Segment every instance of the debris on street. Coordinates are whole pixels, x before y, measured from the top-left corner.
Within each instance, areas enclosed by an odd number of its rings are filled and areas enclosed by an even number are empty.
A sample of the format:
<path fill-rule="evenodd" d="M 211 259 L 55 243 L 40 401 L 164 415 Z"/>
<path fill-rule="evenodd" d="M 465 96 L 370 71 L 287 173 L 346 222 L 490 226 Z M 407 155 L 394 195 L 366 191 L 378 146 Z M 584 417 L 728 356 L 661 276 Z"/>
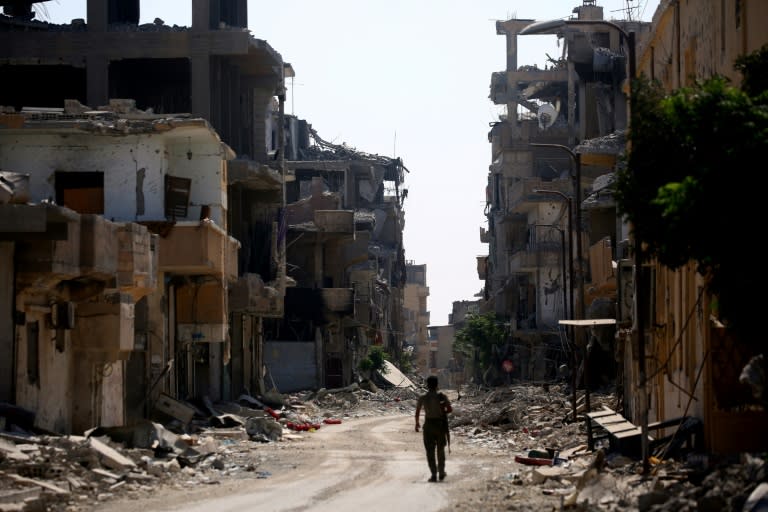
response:
<path fill-rule="evenodd" d="M 411 417 L 420 391 L 416 385 L 381 387 L 369 382 L 340 389 L 299 392 L 285 395 L 274 392 L 264 397 L 240 396 L 237 402 L 185 403 L 179 411 L 194 411 L 187 424 L 170 415 L 165 422 L 145 421 L 131 426 L 97 427 L 81 436 L 33 432 L 27 415 L 21 427 L 6 416 L 6 430 L 0 433 L 0 511 L 87 511 L 93 504 L 125 496 L 146 497 L 159 487 L 218 483 L 227 478 L 269 478 L 271 474 L 265 467 L 269 457 L 259 448 L 266 443 L 294 443 L 322 428 L 331 428 L 353 418 L 399 414 Z M 705 453 L 675 453 L 675 457 L 651 457 L 652 474 L 642 475 L 643 461 L 617 451 L 605 440 L 598 439 L 593 450 L 588 449 L 586 421 L 583 412 L 575 422 L 569 419 L 573 409 L 571 392 L 566 387 L 518 384 L 488 389 L 466 387 L 455 401 L 450 426 L 454 440 L 504 455 L 511 470 L 488 487 L 488 501 L 495 495 L 515 511 L 514 490 L 520 486 L 536 487 L 542 496 L 559 497 L 563 510 L 755 510 L 768 496 L 765 454 L 744 454 L 736 458 L 721 458 Z M 617 408 L 614 394 L 592 393 L 593 410 Z"/>

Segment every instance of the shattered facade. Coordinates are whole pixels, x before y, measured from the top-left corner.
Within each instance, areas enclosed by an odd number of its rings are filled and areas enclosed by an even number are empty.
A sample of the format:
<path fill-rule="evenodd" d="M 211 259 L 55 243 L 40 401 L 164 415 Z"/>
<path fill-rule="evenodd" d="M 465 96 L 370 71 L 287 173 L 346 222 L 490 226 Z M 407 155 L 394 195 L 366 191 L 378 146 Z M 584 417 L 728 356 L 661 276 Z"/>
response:
<path fill-rule="evenodd" d="M 478 261 L 478 274 L 486 279 L 484 309 L 510 319 L 514 346 L 527 339 L 530 357 L 532 373 L 516 377 L 532 379 L 552 376 L 550 367 L 543 362 L 552 356 L 577 371 L 573 382 L 587 391 L 616 380 L 621 413 L 637 425 L 666 424 L 687 416 L 701 423 L 705 448 L 718 454 L 765 449 L 765 440 L 755 433 L 764 431 L 768 417 L 738 378 L 757 354 L 731 335 L 709 314 L 712 298 L 702 291 L 705 283 L 693 264 L 674 271 L 653 262 L 638 272 L 634 265 L 630 227 L 618 218 L 613 193 L 616 173 L 627 147 L 629 77 L 634 63 L 635 74 L 657 80 L 670 91 L 719 74 L 738 84 L 740 78 L 733 66 L 736 57 L 755 51 L 767 42 L 760 25 L 768 16 L 762 2 L 662 1 L 650 22 L 604 20 L 602 10 L 592 0 L 585 0 L 572 19 L 547 21 L 513 20 L 497 23 L 498 32 L 507 36 L 508 70 L 492 76 L 491 100 L 506 105 L 508 114 L 489 133 L 493 157 L 488 186 L 488 230 L 481 230 L 481 240 L 489 244 L 489 256 Z M 565 41 L 563 57 L 544 70 L 517 65 L 517 38 L 529 34 L 556 34 Z M 559 345 L 574 352 L 565 360 L 561 351 L 547 349 L 546 338 L 560 319 L 605 320 L 605 325 L 558 329 Z M 635 291 L 640 278 L 649 292 L 643 304 L 638 304 Z M 639 324 L 643 325 L 644 358 L 639 351 Z M 543 245 L 540 229 L 556 232 Z M 662 429 L 661 435 L 673 435 L 675 426 Z M 631 34 L 634 38 L 634 62 L 630 60 Z"/>
<path fill-rule="evenodd" d="M 87 2 L 88 19 L 62 26 L 34 20 L 34 1 L 6 3 L 0 21 L 0 176 L 0 400 L 34 410 L 38 427 L 63 434 L 124 424 L 159 413 L 188 417 L 184 400 L 217 400 L 275 390 L 345 386 L 355 381 L 357 365 L 370 345 L 379 344 L 395 356 L 402 348 L 402 311 L 405 276 L 402 197 L 398 195 L 404 169 L 401 161 L 310 143 L 311 125 L 284 113 L 285 80 L 294 69 L 264 41 L 249 35 L 245 0 L 192 0 L 192 27 L 139 22 L 139 1 Z"/>
<path fill-rule="evenodd" d="M 141 164 L 128 136 L 119 146 L 127 147 L 105 161 L 118 160 L 112 181 L 98 182 L 106 163 L 93 156 L 86 175 L 78 159 L 39 163 L 55 188 L 115 190 L 106 199 L 108 218 L 138 222 L 157 238 L 158 288 L 136 311 L 138 348 L 125 364 L 136 374 L 135 407 L 127 416 L 145 416 L 160 392 L 181 398 L 204 395 L 217 398 L 262 387 L 260 318 L 281 313 L 285 254 L 274 242 L 284 201 L 282 175 L 269 155 L 277 150 L 280 117 L 285 75 L 293 71 L 269 45 L 251 36 L 246 27 L 247 13 L 244 2 L 192 1 L 192 27 L 165 26 L 162 22 L 138 26 L 138 2 L 91 2 L 87 4 L 88 23 L 75 19 L 71 25 L 56 25 L 16 16 L 2 16 L 0 68 L 5 79 L 0 87 L 0 102 L 8 112 L 54 111 L 65 103 L 81 115 L 101 111 L 115 103 L 123 118 L 116 121 L 112 138 L 123 136 L 132 119 L 145 120 L 184 113 L 203 122 L 228 146 L 226 150 L 174 128 L 166 135 L 174 144 L 151 148 L 157 137 L 151 138 L 147 149 L 155 150 Z M 55 196 L 57 205 L 91 205 L 93 196 Z M 229 291 L 237 291 L 238 316 L 230 318 Z M 14 162 L 13 171 L 28 172 L 30 162 Z M 226 160 L 235 160 L 232 183 L 228 182 Z M 238 260 L 266 251 L 264 259 Z M 185 166 L 190 172 L 173 174 Z M 211 167 L 211 159 L 223 161 Z M 34 2 L 16 2 L 31 7 Z"/>
<path fill-rule="evenodd" d="M 581 203 L 601 176 L 609 172 L 623 146 L 595 143 L 602 138 L 621 137 L 627 126 L 626 95 L 626 55 L 620 31 L 602 24 L 603 9 L 590 0 L 575 8 L 572 20 L 536 23 L 519 18 L 497 23 L 497 33 L 506 37 L 507 70 L 492 74 L 489 98 L 497 105 L 505 105 L 507 113 L 489 131 L 492 159 L 488 178 L 486 208 L 489 229 L 481 231 L 481 241 L 490 244 L 488 258 L 478 260 L 478 276 L 485 281 L 483 312 L 492 312 L 509 322 L 511 330 L 510 356 L 516 361 L 513 377 L 528 380 L 556 379 L 559 366 L 570 361 L 576 340 L 582 350 L 585 344 L 583 333 L 566 332 L 558 321 L 570 318 L 589 318 L 607 313 L 595 303 L 601 298 L 614 301 L 615 285 L 611 269 L 591 272 L 591 255 L 610 263 L 618 246 L 627 236 L 611 207 L 586 211 Z M 520 32 L 537 27 L 536 33 L 555 34 L 564 39 L 563 54 L 543 69 L 517 63 L 518 38 L 526 36 Z M 626 29 L 639 30 L 638 22 L 616 22 Z M 590 141 L 590 154 L 581 148 Z"/>
<path fill-rule="evenodd" d="M 345 145 L 336 145 L 325 142 L 307 122 L 296 120 L 295 141 L 286 164 L 294 179 L 286 184 L 287 204 L 287 273 L 293 284 L 286 292 L 286 310 L 283 318 L 270 324 L 267 333 L 267 352 L 272 355 L 265 365 L 284 389 L 293 390 L 306 386 L 334 388 L 348 385 L 357 380 L 360 360 L 366 357 L 369 346 L 378 345 L 395 360 L 403 350 L 403 316 L 406 269 L 402 234 L 404 226 L 403 196 L 400 190 L 405 170 L 401 160 L 363 153 Z"/>
<path fill-rule="evenodd" d="M 649 422 L 668 420 L 688 414 L 702 421 L 705 447 L 713 453 L 730 454 L 746 451 L 765 451 L 767 444 L 763 433 L 768 427 L 768 412 L 738 378 L 756 354 L 754 344 L 734 337 L 711 315 L 713 298 L 703 291 L 705 283 L 693 263 L 674 271 L 657 263 L 646 265 L 643 275 L 648 288 L 647 301 L 638 308 L 647 313 L 644 318 L 646 393 L 634 393 L 630 390 L 642 389 L 636 327 L 630 308 L 619 303 L 619 327 L 617 338 L 617 353 L 622 365 L 619 375 L 626 390 L 624 412 L 638 423 L 646 412 Z M 739 85 L 741 77 L 733 65 L 736 57 L 756 51 L 768 42 L 764 26 L 768 13 L 768 5 L 757 0 L 716 2 L 708 0 L 677 2 L 664 0 L 654 14 L 651 33 L 637 55 L 637 72 L 659 82 L 665 90 L 671 91 L 719 74 Z M 632 287 L 630 262 L 625 266 L 619 261 L 620 280 L 625 282 L 626 303 L 631 304 Z M 648 396 L 647 404 L 641 397 Z"/>

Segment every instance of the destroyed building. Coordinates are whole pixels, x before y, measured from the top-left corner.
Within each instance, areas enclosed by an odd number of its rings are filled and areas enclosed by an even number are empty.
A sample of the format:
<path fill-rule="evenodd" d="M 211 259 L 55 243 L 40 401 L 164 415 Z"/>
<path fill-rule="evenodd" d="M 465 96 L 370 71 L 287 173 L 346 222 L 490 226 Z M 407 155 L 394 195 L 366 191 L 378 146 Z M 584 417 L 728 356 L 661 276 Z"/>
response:
<path fill-rule="evenodd" d="M 294 390 L 308 385 L 333 388 L 348 385 L 358 379 L 359 362 L 367 356 L 368 347 L 378 345 L 396 361 L 403 348 L 403 318 L 406 266 L 403 242 L 404 218 L 402 184 L 406 170 L 400 159 L 368 154 L 345 145 L 334 145 L 322 139 L 312 127 L 299 124 L 295 158 L 285 162 L 294 179 L 285 185 L 288 199 L 286 232 L 288 274 L 295 284 L 287 290 L 285 315 L 280 322 L 273 322 L 269 331 L 272 360 L 266 364 L 287 389 Z"/>
<path fill-rule="evenodd" d="M 716 298 L 705 291 L 705 281 L 692 262 L 674 271 L 654 261 L 646 265 L 642 274 L 648 291 L 641 306 L 645 357 L 640 358 L 637 343 L 637 320 L 625 309 L 617 330 L 616 344 L 623 369 L 621 377 L 626 390 L 624 412 L 642 426 L 647 411 L 647 422 L 664 421 L 687 415 L 697 418 L 703 422 L 703 440 L 707 450 L 721 454 L 766 450 L 768 442 L 762 433 L 768 426 L 768 411 L 752 393 L 750 387 L 738 378 L 760 351 L 751 340 L 739 338 L 721 324 L 715 312 Z M 768 5 L 757 0 L 719 2 L 696 0 L 684 3 L 663 0 L 653 15 L 652 29 L 637 56 L 637 73 L 658 81 L 665 91 L 672 91 L 717 74 L 726 77 L 734 84 L 741 84 L 742 77 L 734 66 L 736 57 L 753 53 L 768 42 L 768 35 L 763 28 L 768 15 Z M 620 262 L 619 270 L 628 275 L 630 262 Z M 619 275 L 619 280 L 632 281 Z"/>
<path fill-rule="evenodd" d="M 271 389 L 349 385 L 356 377 L 357 365 L 370 344 L 381 344 L 394 354 L 402 347 L 402 291 L 404 268 L 402 197 L 397 196 L 404 169 L 401 161 L 354 152 L 328 160 L 328 152 L 310 143 L 308 124 L 284 113 L 285 80 L 295 72 L 268 43 L 249 34 L 246 1 L 192 0 L 192 27 L 170 26 L 161 21 L 139 25 L 139 0 L 107 2 L 89 0 L 86 18 L 59 25 L 35 20 L 33 1 L 0 2 L 0 71 L 4 78 L 0 86 L 0 170 L 4 184 L 0 202 L 0 278 L 4 284 L 0 303 L 0 400 L 36 411 L 38 427 L 65 434 L 96 426 L 120 425 L 159 412 L 178 414 L 179 401 L 206 398 L 217 400 Z M 318 184 L 327 187 L 334 199 L 307 207 Z M 306 319 L 306 308 L 319 305 L 318 318 Z"/>
<path fill-rule="evenodd" d="M 407 277 L 404 292 L 404 345 L 410 356 L 414 365 L 420 374 L 426 374 L 430 349 L 427 340 L 430 315 L 427 305 L 429 294 L 429 288 L 427 284 L 427 265 L 408 262 L 406 266 Z"/>
<path fill-rule="evenodd" d="M 602 296 L 614 301 L 616 285 L 610 261 L 628 234 L 616 218 L 615 211 L 588 213 L 580 203 L 599 176 L 610 172 L 622 145 L 600 146 L 591 154 L 579 149 L 586 141 L 607 136 L 621 137 L 628 124 L 625 92 L 627 55 L 621 33 L 603 24 L 603 9 L 590 0 L 575 8 L 572 20 L 536 23 L 528 18 L 496 22 L 497 33 L 506 37 L 507 70 L 492 74 L 489 99 L 507 109 L 488 134 L 492 152 L 486 199 L 487 230 L 481 230 L 481 241 L 489 243 L 489 255 L 478 259 L 479 277 L 485 281 L 483 311 L 495 313 L 510 323 L 516 378 L 539 380 L 557 378 L 557 367 L 569 361 L 572 351 L 578 351 L 574 341 L 584 346 L 583 336 L 568 334 L 559 320 L 605 315 L 594 301 Z M 529 33 L 553 33 L 563 37 L 563 54 L 543 69 L 518 62 L 518 41 Z M 618 22 L 628 30 L 642 30 L 639 22 Z M 608 262 L 607 266 L 591 266 L 595 262 Z M 585 293 L 599 287 L 600 294 Z"/>
<path fill-rule="evenodd" d="M 640 443 L 640 428 L 691 418 L 701 422 L 705 448 L 721 454 L 766 448 L 758 432 L 763 432 L 767 413 L 738 377 L 758 355 L 747 340 L 738 340 L 711 314 L 713 297 L 704 292 L 705 282 L 693 263 L 674 271 L 654 261 L 638 269 L 633 256 L 631 227 L 618 217 L 614 200 L 615 174 L 627 150 L 629 93 L 633 78 L 643 76 L 660 82 L 665 90 L 672 91 L 719 73 L 737 84 L 741 80 L 733 65 L 736 57 L 758 50 L 767 40 L 760 26 L 768 15 L 762 2 L 662 1 L 648 24 L 631 18 L 609 21 L 594 0 L 584 0 L 569 19 L 543 21 L 513 19 L 497 23 L 497 31 L 506 38 L 507 70 L 492 75 L 490 99 L 496 104 L 506 106 L 506 112 L 489 132 L 492 154 L 487 191 L 488 230 L 481 230 L 481 240 L 489 244 L 489 255 L 478 259 L 478 273 L 485 282 L 483 309 L 509 322 L 517 378 L 536 381 L 553 377 L 557 363 L 569 367 L 573 384 L 584 390 L 588 410 L 590 389 L 614 382 L 619 396 L 619 416 L 630 418 L 634 440 Z M 534 33 L 556 35 L 563 43 L 563 55 L 542 69 L 517 63 L 518 40 Z M 638 282 L 648 291 L 638 302 Z M 656 435 L 669 435 L 671 430 L 662 428 Z"/>

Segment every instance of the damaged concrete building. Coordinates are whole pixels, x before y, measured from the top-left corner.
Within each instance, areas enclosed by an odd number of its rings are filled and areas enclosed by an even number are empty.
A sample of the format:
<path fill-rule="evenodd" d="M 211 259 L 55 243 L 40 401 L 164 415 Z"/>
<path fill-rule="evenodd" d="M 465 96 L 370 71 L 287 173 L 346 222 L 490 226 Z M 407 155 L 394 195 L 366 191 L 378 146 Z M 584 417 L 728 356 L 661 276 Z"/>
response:
<path fill-rule="evenodd" d="M 762 27 L 768 15 L 764 2 L 732 0 L 661 1 L 650 23 L 604 19 L 602 9 L 592 0 L 584 0 L 570 19 L 545 21 L 515 19 L 497 23 L 498 32 L 507 38 L 507 71 L 492 75 L 491 100 L 507 107 L 507 115 L 494 125 L 489 135 L 493 158 L 489 173 L 487 211 L 490 229 L 481 231 L 481 239 L 489 244 L 489 256 L 478 258 L 478 272 L 486 282 L 483 309 L 508 319 L 512 328 L 511 344 L 520 367 L 517 378 L 536 380 L 553 377 L 551 358 L 574 369 L 581 366 L 580 380 L 589 410 L 589 388 L 615 380 L 620 414 L 632 421 L 633 439 L 641 445 L 641 430 L 653 425 L 668 425 L 648 437 L 672 435 L 677 425 L 697 425 L 697 446 L 718 454 L 765 450 L 766 410 L 738 377 L 758 355 L 754 343 L 738 339 L 716 319 L 704 279 L 692 262 L 675 271 L 655 262 L 644 264 L 641 273 L 634 265 L 631 229 L 618 217 L 614 199 L 615 173 L 627 148 L 629 86 L 633 78 L 642 76 L 655 80 L 669 92 L 719 74 L 738 84 L 741 78 L 734 67 L 735 58 L 759 50 L 768 40 Z M 564 40 L 564 54 L 545 69 L 517 65 L 518 38 L 532 34 L 553 34 Z M 606 326 L 565 328 L 562 320 L 575 323 L 605 320 Z M 638 275 L 648 293 L 637 303 Z"/>
<path fill-rule="evenodd" d="M 693 262 L 673 271 L 656 261 L 645 265 L 646 299 L 638 309 L 647 313 L 643 317 L 644 358 L 639 358 L 637 326 L 629 307 L 620 312 L 616 340 L 618 357 L 622 365 L 620 376 L 626 393 L 623 412 L 639 425 L 689 416 L 700 420 L 703 426 L 703 444 L 711 453 L 726 454 L 768 450 L 768 441 L 763 433 L 768 429 L 768 415 L 763 394 L 761 399 L 740 377 L 751 365 L 751 360 L 764 350 L 764 345 L 751 339 L 740 339 L 721 324 L 717 317 L 716 298 L 705 291 L 705 281 Z M 764 29 L 768 14 L 768 4 L 757 0 L 692 0 L 685 2 L 663 0 L 653 15 L 652 30 L 637 53 L 637 73 L 657 81 L 666 92 L 692 85 L 696 79 L 707 79 L 716 74 L 726 77 L 736 86 L 742 82 L 741 73 L 733 66 L 737 57 L 753 53 L 768 43 L 768 34 Z M 632 287 L 630 262 L 619 262 L 620 280 L 628 283 L 625 303 L 631 304 Z"/>
<path fill-rule="evenodd" d="M 285 81 L 294 71 L 271 46 L 249 34 L 245 0 L 192 0 L 192 27 L 139 23 L 139 0 L 87 1 L 87 19 L 59 25 L 34 20 L 35 1 L 4 2 L 0 23 L 0 170 L 4 184 L 0 202 L 0 400 L 36 411 L 38 427 L 67 434 L 95 426 L 121 425 L 160 412 L 179 414 L 179 400 L 226 399 L 245 393 L 260 394 L 275 386 L 316 388 L 349 385 L 368 344 L 381 343 L 394 354 L 402 347 L 402 292 L 404 273 L 402 198 L 396 192 L 405 170 L 400 161 L 356 153 L 327 161 L 327 153 L 310 157 L 308 124 L 284 113 Z M 307 307 L 319 305 L 321 318 L 303 324 Z"/>
<path fill-rule="evenodd" d="M 515 379 L 540 380 L 556 378 L 558 368 L 581 350 L 573 345 L 577 339 L 583 349 L 584 335 L 567 331 L 559 322 L 564 319 L 612 316 L 617 282 L 611 265 L 628 233 L 617 219 L 615 209 L 608 202 L 586 211 L 582 202 L 602 176 L 609 173 L 623 147 L 627 120 L 626 95 L 627 57 L 621 32 L 604 23 L 603 9 L 592 0 L 584 0 L 571 20 L 537 23 L 529 19 L 513 19 L 497 23 L 497 33 L 506 37 L 507 70 L 492 74 L 489 99 L 507 109 L 488 134 L 493 152 L 487 187 L 486 211 L 488 230 L 481 229 L 481 241 L 490 244 L 488 257 L 478 257 L 478 274 L 485 282 L 482 312 L 493 312 L 510 323 L 511 341 L 505 351 L 511 352 Z M 563 56 L 551 59 L 545 69 L 518 64 L 518 40 L 528 33 L 559 34 L 563 39 Z M 622 28 L 641 33 L 644 23 L 618 21 Z M 606 347 L 610 361 L 612 347 Z"/>
<path fill-rule="evenodd" d="M 81 431 L 95 424 L 118 424 L 144 417 L 143 406 L 153 378 L 161 374 L 168 354 L 176 354 L 196 336 L 205 342 L 222 344 L 227 335 L 227 284 L 237 278 L 236 258 L 239 242 L 226 234 L 226 161 L 234 155 L 204 119 L 152 117 L 144 119 L 115 101 L 126 114 L 105 110 L 85 114 L 76 108 L 65 108 L 62 113 L 46 112 L 10 115 L 19 126 L 0 128 L 0 169 L 23 171 L 5 176 L 24 176 L 30 205 L 16 200 L 0 206 L 3 236 L 10 256 L 7 278 L 13 292 L 10 311 L 15 312 L 15 371 L 4 374 L 19 404 L 37 411 L 39 424 L 52 431 Z M 184 389 L 184 373 L 176 370 L 172 384 Z M 189 204 L 203 205 L 192 214 L 200 220 L 189 220 Z M 194 295 L 207 297 L 198 303 Z M 43 340 L 57 339 L 53 346 Z"/>
<path fill-rule="evenodd" d="M 408 262 L 406 266 L 407 277 L 404 292 L 404 348 L 408 353 L 415 368 L 419 374 L 427 375 L 429 351 L 427 343 L 430 314 L 427 307 L 427 302 L 429 295 L 429 288 L 427 284 L 427 265 Z"/>
<path fill-rule="evenodd" d="M 356 381 L 359 361 L 367 356 L 368 347 L 378 345 L 396 361 L 403 349 L 403 319 L 406 266 L 403 239 L 404 220 L 402 184 L 406 170 L 401 160 L 364 153 L 344 145 L 335 145 L 323 140 L 310 125 L 300 121 L 295 132 L 293 150 L 287 153 L 286 167 L 294 179 L 287 183 L 287 254 L 288 274 L 294 284 L 286 293 L 286 312 L 281 322 L 273 323 L 268 335 L 271 350 L 266 365 L 282 389 L 293 390 L 305 387 L 341 387 Z"/>

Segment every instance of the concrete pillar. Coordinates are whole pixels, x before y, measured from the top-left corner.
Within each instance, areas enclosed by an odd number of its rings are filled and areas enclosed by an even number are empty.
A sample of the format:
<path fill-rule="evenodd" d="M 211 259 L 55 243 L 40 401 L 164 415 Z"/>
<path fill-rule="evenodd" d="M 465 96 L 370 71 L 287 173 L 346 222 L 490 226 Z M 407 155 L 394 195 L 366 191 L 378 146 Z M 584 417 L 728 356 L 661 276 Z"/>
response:
<path fill-rule="evenodd" d="M 14 388 L 13 382 L 15 373 L 14 348 L 15 333 L 14 316 L 14 266 L 13 262 L 14 248 L 14 242 L 0 242 L 0 402 L 15 403 Z"/>
<path fill-rule="evenodd" d="M 208 389 L 207 396 L 214 401 L 222 400 L 222 385 L 223 351 L 224 343 L 209 343 L 209 370 Z"/>
<path fill-rule="evenodd" d="M 192 114 L 203 118 L 214 124 L 211 118 L 211 82 L 210 78 L 211 70 L 210 56 L 206 54 L 191 57 L 191 78 Z"/>
<path fill-rule="evenodd" d="M 273 95 L 270 90 L 254 87 L 248 93 L 252 99 L 253 110 L 243 114 L 252 116 L 253 134 L 253 148 L 252 155 L 253 159 L 262 162 L 266 160 L 268 140 L 271 138 L 266 121 L 267 113 L 271 106 Z"/>
<path fill-rule="evenodd" d="M 572 60 L 568 60 L 567 64 L 568 74 L 568 80 L 567 84 L 568 90 L 568 111 L 567 115 L 568 129 L 568 146 L 572 146 L 575 145 L 576 135 L 575 131 L 576 117 L 576 107 L 577 103 L 576 94 L 576 81 L 578 80 L 574 64 Z M 584 109 L 582 109 L 581 116 L 584 117 Z"/>
<path fill-rule="evenodd" d="M 148 355 L 149 370 L 148 370 L 150 386 L 158 380 L 163 379 L 154 387 L 150 399 L 153 403 L 161 392 L 170 393 L 170 376 L 166 369 L 170 361 L 174 356 L 168 340 L 165 299 L 164 286 L 160 286 L 146 297 L 147 326 L 146 331 L 146 348 Z M 164 282 L 164 274 L 158 273 L 158 283 Z"/>
<path fill-rule="evenodd" d="M 210 0 L 192 0 L 192 31 L 205 31 L 209 30 L 210 24 Z"/>
<path fill-rule="evenodd" d="M 254 389 L 252 389 L 252 393 L 262 393 L 266 392 L 263 369 L 264 367 L 263 354 L 263 350 L 265 342 L 264 334 L 263 317 L 256 317 L 255 322 L 253 335 L 253 363 Z"/>
<path fill-rule="evenodd" d="M 106 32 L 108 24 L 108 0 L 88 0 L 87 5 L 87 28 L 88 32 Z"/>
<path fill-rule="evenodd" d="M 71 433 L 81 435 L 87 430 L 99 425 L 100 419 L 97 415 L 100 410 L 100 403 L 93 361 L 83 356 L 73 358 L 72 386 Z"/>
<path fill-rule="evenodd" d="M 248 28 L 248 21 L 247 0 L 233 0 L 236 4 L 237 11 L 237 15 L 236 26 L 243 28 Z"/>
<path fill-rule="evenodd" d="M 91 108 L 96 109 L 102 105 L 107 105 L 109 101 L 109 71 L 108 73 L 109 62 L 107 57 L 103 55 L 88 55 L 87 58 L 86 83 L 87 91 L 87 103 Z"/>
<path fill-rule="evenodd" d="M 231 66 L 229 69 L 229 103 L 227 107 L 230 113 L 230 126 L 229 135 L 230 145 L 238 154 L 242 154 L 241 126 L 243 126 L 243 113 L 240 107 L 240 71 L 238 66 Z"/>
<path fill-rule="evenodd" d="M 323 346 L 324 346 L 323 339 L 323 331 L 317 327 L 315 335 L 315 362 L 317 370 L 316 373 L 316 385 L 318 388 L 324 387 L 325 383 L 324 351 Z"/>
<path fill-rule="evenodd" d="M 247 366 L 247 358 L 249 354 L 246 348 L 243 336 L 244 331 L 245 317 L 242 313 L 232 313 L 230 324 L 230 332 L 229 336 L 230 340 L 230 369 L 231 377 L 230 381 L 231 391 L 230 396 L 225 396 L 225 399 L 236 399 L 246 386 L 244 378 Z"/>

